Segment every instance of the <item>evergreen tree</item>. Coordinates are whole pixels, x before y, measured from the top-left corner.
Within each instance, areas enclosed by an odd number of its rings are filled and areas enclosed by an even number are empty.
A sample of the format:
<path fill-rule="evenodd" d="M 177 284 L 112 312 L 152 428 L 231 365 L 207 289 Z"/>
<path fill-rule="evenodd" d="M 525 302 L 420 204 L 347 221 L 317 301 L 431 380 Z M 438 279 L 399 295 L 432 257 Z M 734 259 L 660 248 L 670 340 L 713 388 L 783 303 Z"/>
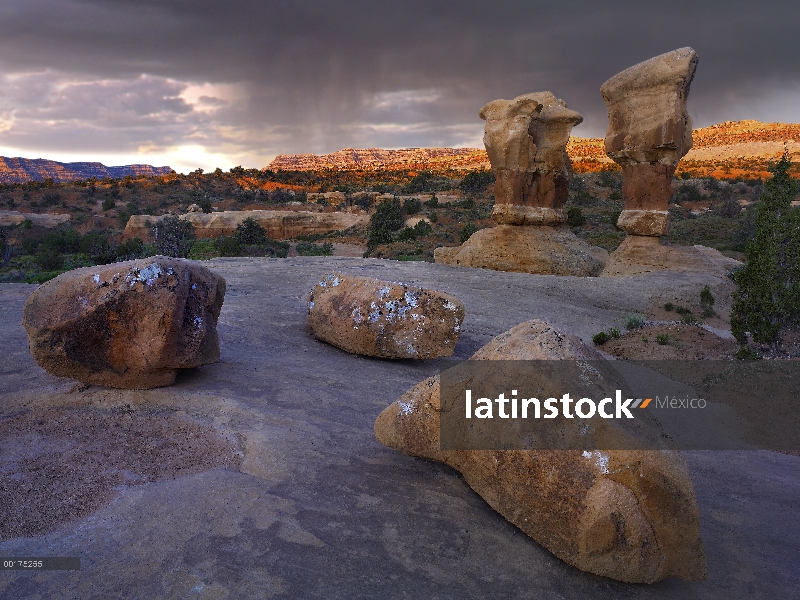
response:
<path fill-rule="evenodd" d="M 772 344 L 777 342 L 781 329 L 800 326 L 800 211 L 790 206 L 795 190 L 795 184 L 789 176 L 790 161 L 786 151 L 781 159 L 769 168 L 773 176 L 765 183 L 762 197 L 755 210 L 755 238 L 746 248 L 746 264 L 733 275 L 738 288 L 734 293 L 731 320 L 732 333 L 742 345 L 746 342 L 746 332 L 750 332 L 753 340 L 759 343 Z"/>

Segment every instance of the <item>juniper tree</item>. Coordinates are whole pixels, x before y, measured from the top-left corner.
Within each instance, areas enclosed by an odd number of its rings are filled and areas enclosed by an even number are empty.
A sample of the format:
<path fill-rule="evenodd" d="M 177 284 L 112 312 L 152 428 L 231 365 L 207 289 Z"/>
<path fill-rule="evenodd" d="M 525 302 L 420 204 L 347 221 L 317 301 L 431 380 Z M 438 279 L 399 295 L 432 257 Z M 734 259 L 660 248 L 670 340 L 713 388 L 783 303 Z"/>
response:
<path fill-rule="evenodd" d="M 755 210 L 755 239 L 746 246 L 746 264 L 733 275 L 738 288 L 734 293 L 731 320 L 732 333 L 742 345 L 746 342 L 747 331 L 757 343 L 773 344 L 777 341 L 781 329 L 800 326 L 800 211 L 790 206 L 796 187 L 789 174 L 791 163 L 786 151 L 781 159 L 769 168 L 773 176 L 765 182 L 761 199 Z"/>

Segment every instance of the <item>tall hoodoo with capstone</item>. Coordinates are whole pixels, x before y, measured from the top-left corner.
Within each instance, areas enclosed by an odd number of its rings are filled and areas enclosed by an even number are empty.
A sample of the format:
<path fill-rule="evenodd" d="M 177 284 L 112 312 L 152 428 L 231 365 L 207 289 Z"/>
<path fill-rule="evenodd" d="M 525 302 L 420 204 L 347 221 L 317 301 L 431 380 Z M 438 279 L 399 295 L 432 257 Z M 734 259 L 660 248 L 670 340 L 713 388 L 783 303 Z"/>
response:
<path fill-rule="evenodd" d="M 512 100 L 495 100 L 485 105 L 478 114 L 486 121 L 484 142 L 495 176 L 495 204 L 492 214 L 493 219 L 500 225 L 551 225 L 563 223 L 566 219 L 562 208 L 568 197 L 568 184 L 571 173 L 571 166 L 566 147 L 572 128 L 583 121 L 582 116 L 549 92 L 540 92 L 520 96 Z"/>
<path fill-rule="evenodd" d="M 623 168 L 623 193 L 625 205 L 616 226 L 630 234 L 645 236 L 662 236 L 668 231 L 668 205 L 672 192 L 672 177 L 678 162 L 692 147 L 692 124 L 685 107 L 698 60 L 693 48 L 686 47 L 660 55 L 626 69 L 601 85 L 601 94 L 608 107 L 609 122 L 605 142 L 606 153 Z"/>

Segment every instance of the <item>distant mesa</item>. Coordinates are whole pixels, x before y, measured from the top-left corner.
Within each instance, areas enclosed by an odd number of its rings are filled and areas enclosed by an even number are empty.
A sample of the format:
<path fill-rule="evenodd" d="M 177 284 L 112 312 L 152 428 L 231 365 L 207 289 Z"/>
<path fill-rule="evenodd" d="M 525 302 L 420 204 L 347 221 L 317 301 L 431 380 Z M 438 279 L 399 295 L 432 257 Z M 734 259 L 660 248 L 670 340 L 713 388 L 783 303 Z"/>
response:
<path fill-rule="evenodd" d="M 730 177 L 766 177 L 768 162 L 780 156 L 786 145 L 794 163 L 800 158 L 800 124 L 786 123 L 766 123 L 752 120 L 726 122 L 693 130 L 693 147 L 678 163 L 676 172 L 687 171 L 699 176 Z M 490 162 L 485 150 L 473 148 L 414 148 L 399 150 L 372 149 L 346 149 L 326 155 L 304 154 L 295 155 L 287 154 L 279 155 L 266 168 L 274 170 L 322 170 L 329 169 L 352 170 L 426 170 L 433 171 L 490 169 Z M 596 172 L 607 168 L 618 168 L 605 151 L 605 139 L 570 137 L 566 149 L 576 173 Z"/>
<path fill-rule="evenodd" d="M 117 179 L 127 176 L 153 176 L 169 174 L 172 170 L 169 166 L 157 167 L 140 164 L 108 167 L 98 162 L 85 162 L 63 163 L 47 159 L 36 159 L 0 157 L 0 183 L 4 184 L 23 183 L 30 181 L 43 181 L 49 178 L 56 182 L 67 182 L 94 177 L 98 179 L 110 178 Z"/>

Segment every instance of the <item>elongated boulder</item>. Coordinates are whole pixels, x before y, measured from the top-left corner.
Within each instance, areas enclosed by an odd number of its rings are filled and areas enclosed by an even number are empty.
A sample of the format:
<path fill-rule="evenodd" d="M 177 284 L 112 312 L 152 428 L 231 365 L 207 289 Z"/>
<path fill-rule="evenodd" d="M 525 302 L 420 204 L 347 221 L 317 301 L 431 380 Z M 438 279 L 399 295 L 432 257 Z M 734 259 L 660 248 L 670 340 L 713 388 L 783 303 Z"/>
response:
<path fill-rule="evenodd" d="M 571 129 L 582 121 L 581 115 L 570 109 L 550 92 L 539 92 L 520 96 L 512 100 L 495 100 L 485 105 L 478 114 L 486 121 L 484 142 L 495 176 L 495 203 L 491 217 L 499 224 L 520 225 L 550 225 L 563 223 L 566 219 L 563 208 L 568 196 L 568 184 L 571 173 L 570 161 L 566 151 Z"/>
<path fill-rule="evenodd" d="M 52 374 L 95 385 L 132 389 L 145 389 L 173 384 L 179 369 L 195 367 L 219 361 L 219 345 L 216 328 L 225 293 L 225 279 L 192 261 L 160 256 L 68 271 L 40 286 L 26 302 L 23 313 L 23 324 L 28 334 L 31 353 L 39 365 Z"/>
<path fill-rule="evenodd" d="M 625 206 L 616 225 L 630 234 L 648 236 L 662 236 L 668 231 L 668 205 L 672 192 L 672 177 L 678 162 L 692 147 L 692 124 L 686 108 L 690 85 L 697 65 L 697 55 L 693 49 L 687 47 L 660 55 L 626 69 L 601 85 L 601 94 L 607 105 L 609 120 L 605 142 L 606 153 L 623 168 L 623 192 Z"/>
<path fill-rule="evenodd" d="M 394 283 L 340 273 L 332 273 L 325 276 L 311 291 L 308 301 L 308 321 L 312 331 L 317 338 L 352 353 L 385 358 L 408 358 L 425 359 L 451 356 L 459 336 L 465 313 L 462 302 L 449 295 L 400 283 Z"/>
<path fill-rule="evenodd" d="M 442 405 L 439 375 L 415 386 L 381 413 L 375 422 L 375 435 L 382 444 L 408 454 L 440 461 L 462 472 L 466 482 L 493 508 L 558 557 L 579 569 L 627 582 L 650 583 L 673 576 L 688 580 L 705 579 L 707 572 L 695 495 L 685 462 L 678 452 L 659 450 L 441 450 L 440 425 L 443 412 L 454 408 Z M 539 320 L 521 324 L 496 338 L 472 357 L 476 360 L 552 360 L 575 361 L 578 366 L 602 357 L 573 336 L 565 335 Z M 537 383 L 544 398 L 575 382 L 553 381 L 543 377 Z M 618 433 L 602 419 L 593 425 L 595 439 L 609 439 Z M 597 380 L 598 390 L 618 382 Z M 583 427 L 576 418 L 570 427 Z M 552 431 L 554 439 L 562 432 Z"/>

